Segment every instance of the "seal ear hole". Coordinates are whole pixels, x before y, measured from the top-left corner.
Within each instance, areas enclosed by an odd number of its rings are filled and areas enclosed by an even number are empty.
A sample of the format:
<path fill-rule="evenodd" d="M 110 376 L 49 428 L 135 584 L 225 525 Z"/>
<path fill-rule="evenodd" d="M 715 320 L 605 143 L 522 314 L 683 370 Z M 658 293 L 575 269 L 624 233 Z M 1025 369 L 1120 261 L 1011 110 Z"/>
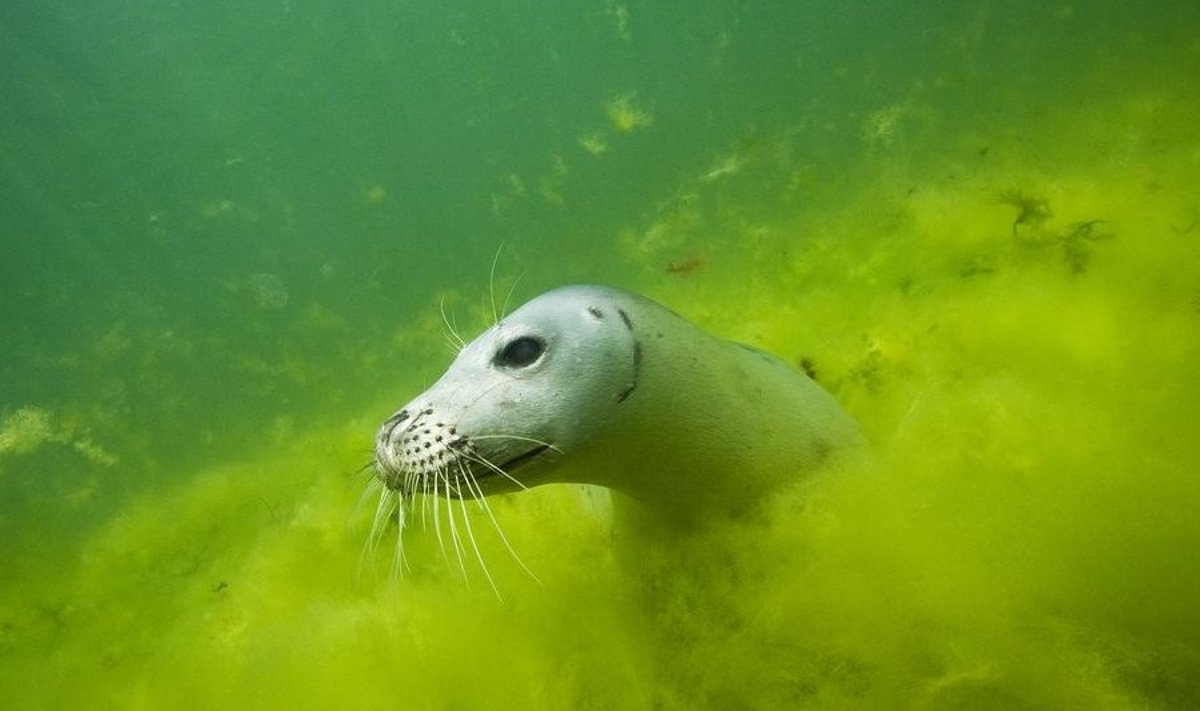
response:
<path fill-rule="evenodd" d="M 526 367 L 537 361 L 545 351 L 546 347 L 544 341 L 530 336 L 521 336 L 504 345 L 497 353 L 494 359 L 496 365 L 515 368 Z"/>

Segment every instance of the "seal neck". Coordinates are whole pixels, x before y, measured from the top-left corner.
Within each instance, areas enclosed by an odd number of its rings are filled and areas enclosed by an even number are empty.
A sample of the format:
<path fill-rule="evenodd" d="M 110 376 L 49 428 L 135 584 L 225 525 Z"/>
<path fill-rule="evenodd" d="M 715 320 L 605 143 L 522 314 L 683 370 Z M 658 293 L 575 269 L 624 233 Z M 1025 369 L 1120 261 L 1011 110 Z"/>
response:
<path fill-rule="evenodd" d="M 587 482 L 605 485 L 654 510 L 655 516 L 684 523 L 721 517 L 751 516 L 767 497 L 826 467 L 843 451 L 859 447 L 863 439 L 856 425 L 829 394 L 796 368 L 764 352 L 713 337 L 673 314 L 672 332 L 664 337 L 659 323 L 643 329 L 633 320 L 642 353 L 640 385 L 620 406 L 621 412 L 611 425 L 611 434 L 577 463 Z"/>

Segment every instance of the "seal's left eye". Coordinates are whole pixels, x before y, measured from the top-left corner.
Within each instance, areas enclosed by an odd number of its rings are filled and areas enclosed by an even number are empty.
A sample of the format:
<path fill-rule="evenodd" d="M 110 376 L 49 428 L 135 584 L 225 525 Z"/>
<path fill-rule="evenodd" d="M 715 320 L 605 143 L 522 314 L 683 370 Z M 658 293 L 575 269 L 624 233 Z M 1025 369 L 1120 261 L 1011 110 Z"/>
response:
<path fill-rule="evenodd" d="M 540 358 L 545 350 L 545 345 L 541 340 L 527 336 L 516 339 L 505 345 L 497 354 L 495 358 L 496 364 L 509 367 L 524 367 L 530 365 Z"/>

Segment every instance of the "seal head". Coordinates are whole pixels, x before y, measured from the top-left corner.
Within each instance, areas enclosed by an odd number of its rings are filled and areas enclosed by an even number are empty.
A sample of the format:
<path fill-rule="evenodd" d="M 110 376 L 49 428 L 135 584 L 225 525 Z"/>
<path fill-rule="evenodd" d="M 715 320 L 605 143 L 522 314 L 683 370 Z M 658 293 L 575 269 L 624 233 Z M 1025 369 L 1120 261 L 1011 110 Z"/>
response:
<path fill-rule="evenodd" d="M 799 370 L 760 350 L 714 338 L 656 302 L 619 289 L 586 285 L 559 288 L 536 297 L 468 344 L 437 383 L 387 419 L 376 435 L 375 472 L 387 488 L 404 496 L 421 493 L 474 498 L 551 482 L 589 483 L 609 487 L 659 509 L 696 512 L 740 510 L 777 488 L 863 441 L 855 424 L 826 392 Z"/>
<path fill-rule="evenodd" d="M 465 346 L 443 376 L 430 389 L 390 417 L 381 428 L 376 439 L 376 471 L 389 488 L 407 493 L 435 490 L 453 495 L 475 496 L 522 488 L 542 482 L 535 472 L 593 439 L 634 389 L 640 356 L 633 334 L 618 310 L 601 304 L 585 289 L 558 289 L 528 303 Z"/>

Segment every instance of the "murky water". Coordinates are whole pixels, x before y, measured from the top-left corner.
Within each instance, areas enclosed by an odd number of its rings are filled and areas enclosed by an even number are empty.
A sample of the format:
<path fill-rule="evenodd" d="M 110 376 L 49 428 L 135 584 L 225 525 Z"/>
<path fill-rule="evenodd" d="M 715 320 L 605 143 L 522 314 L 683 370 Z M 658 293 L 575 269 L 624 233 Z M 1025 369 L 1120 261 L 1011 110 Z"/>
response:
<path fill-rule="evenodd" d="M 347 708 L 1019 708 L 1178 709 L 1200 705 L 1200 545 L 1197 416 L 1200 406 L 1200 133 L 1193 77 L 1200 74 L 1200 14 L 1192 2 L 1105 6 L 736 3 L 341 4 L 275 0 L 249 3 L 9 3 L 0 13 L 3 256 L 0 267 L 0 694 L 12 708 Z M 433 529 L 414 528 L 404 581 L 388 580 L 389 550 L 359 566 L 373 505 L 360 503 L 374 429 L 394 408 L 432 382 L 453 356 L 441 312 L 467 336 L 491 322 L 493 300 L 514 304 L 556 284 L 606 282 L 652 295 L 713 332 L 767 349 L 811 370 L 865 426 L 878 457 L 858 470 L 807 482 L 774 502 L 769 516 L 668 538 L 607 520 L 587 491 L 553 486 L 494 500 L 495 517 L 540 584 L 513 562 L 483 511 L 467 509 L 502 600 L 474 565 L 441 555 Z"/>

